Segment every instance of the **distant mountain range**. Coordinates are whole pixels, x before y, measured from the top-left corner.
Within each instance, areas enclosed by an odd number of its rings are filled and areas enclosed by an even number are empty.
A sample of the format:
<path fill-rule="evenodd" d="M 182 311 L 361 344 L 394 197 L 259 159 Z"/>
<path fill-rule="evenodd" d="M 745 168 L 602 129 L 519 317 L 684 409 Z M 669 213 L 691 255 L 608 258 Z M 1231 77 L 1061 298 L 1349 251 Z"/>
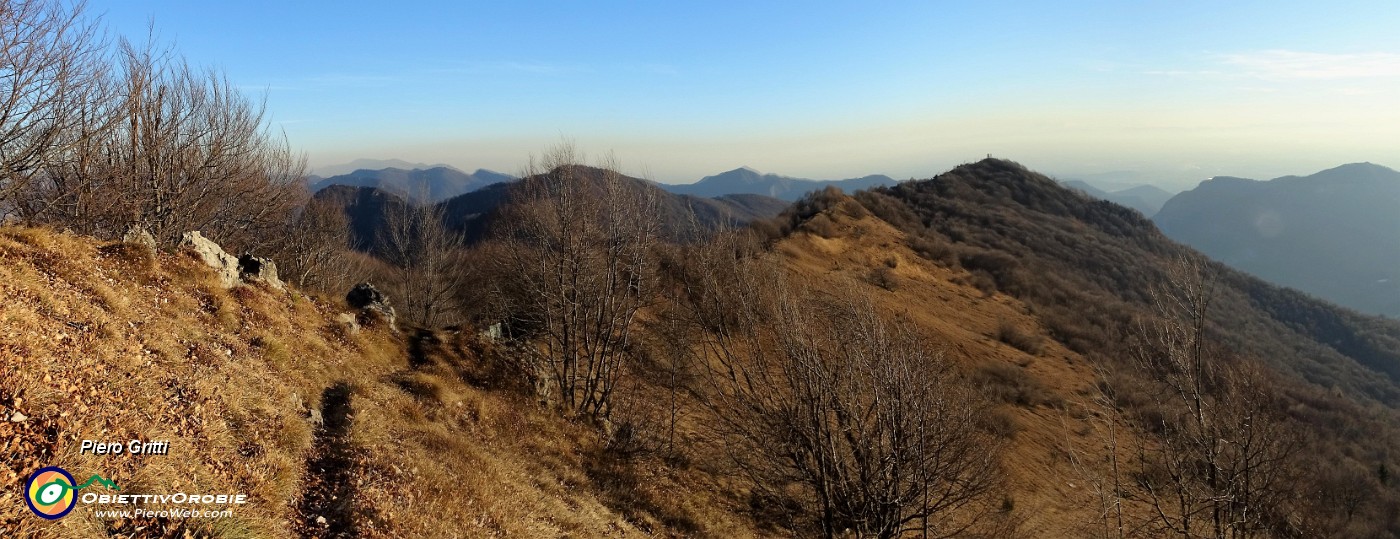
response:
<path fill-rule="evenodd" d="M 1170 199 L 1152 219 L 1167 236 L 1185 243 L 1218 260 L 1282 285 L 1290 286 L 1362 312 L 1400 317 L 1400 172 L 1371 163 L 1348 164 L 1304 177 L 1288 176 L 1266 181 L 1218 176 Z"/>
<path fill-rule="evenodd" d="M 452 167 L 439 166 L 425 169 L 386 168 L 377 170 L 363 169 L 344 174 L 317 180 L 309 187 L 314 193 L 333 185 L 374 188 L 399 196 L 416 203 L 435 203 L 476 190 L 489 185 L 514 180 L 512 176 L 484 169 L 480 169 L 469 174 Z"/>
<path fill-rule="evenodd" d="M 1064 186 L 1081 191 L 1092 197 L 1113 202 L 1123 206 L 1138 210 L 1145 216 L 1150 217 L 1157 213 L 1161 208 L 1174 194 L 1152 185 L 1141 185 L 1129 188 L 1110 191 L 1100 189 L 1081 180 L 1072 180 L 1061 181 Z"/>
<path fill-rule="evenodd" d="M 323 178 L 348 174 L 360 170 L 380 170 L 390 168 L 395 168 L 405 170 L 443 168 L 449 168 L 461 171 L 452 165 L 415 163 L 399 159 L 357 159 L 348 163 L 318 167 L 310 171 L 316 176 Z"/>
<path fill-rule="evenodd" d="M 731 194 L 758 194 L 793 202 L 809 192 L 819 190 L 827 186 L 835 186 L 848 193 L 877 186 L 891 186 L 897 184 L 894 179 L 884 175 L 871 175 L 858 178 L 825 181 L 791 177 L 771 173 L 765 174 L 748 167 L 743 167 L 726 172 L 705 177 L 692 184 L 660 184 L 661 187 L 674 193 L 705 197 L 713 197 Z"/>
<path fill-rule="evenodd" d="M 395 159 L 387 160 L 360 159 L 347 164 L 320 168 L 315 171 L 318 175 L 308 176 L 308 184 L 313 194 L 333 185 L 376 188 L 416 203 L 436 203 L 497 183 L 515 180 L 512 176 L 483 168 L 469 174 L 449 165 L 427 165 Z M 877 186 L 891 186 L 899 183 L 889 176 L 876 175 L 840 180 L 814 180 L 760 172 L 748 167 L 740 168 L 706 177 L 692 184 L 655 184 L 670 193 L 706 198 L 744 194 L 761 195 L 791 202 L 810 192 L 830 186 L 837 187 L 848 193 Z"/>
<path fill-rule="evenodd" d="M 676 240 L 684 240 L 690 232 L 676 227 L 696 225 L 704 229 L 713 229 L 720 226 L 739 226 L 755 220 L 776 217 L 788 206 L 787 202 L 767 196 L 743 193 L 712 197 L 685 195 L 666 192 L 652 182 L 624 176 L 623 180 L 628 189 L 655 190 L 664 234 Z M 342 207 L 349 220 L 352 246 L 363 251 L 372 252 L 376 249 L 378 237 L 386 231 L 388 216 L 409 203 L 404 197 L 374 186 L 337 185 L 328 186 L 316 192 L 315 199 Z M 462 233 L 470 244 L 487 236 L 497 223 L 503 207 L 511 203 L 512 195 L 524 183 L 535 179 L 522 180 L 496 183 L 435 203 L 442 207 L 445 225 Z M 601 170 L 584 168 L 579 178 L 585 181 L 601 179 Z"/>

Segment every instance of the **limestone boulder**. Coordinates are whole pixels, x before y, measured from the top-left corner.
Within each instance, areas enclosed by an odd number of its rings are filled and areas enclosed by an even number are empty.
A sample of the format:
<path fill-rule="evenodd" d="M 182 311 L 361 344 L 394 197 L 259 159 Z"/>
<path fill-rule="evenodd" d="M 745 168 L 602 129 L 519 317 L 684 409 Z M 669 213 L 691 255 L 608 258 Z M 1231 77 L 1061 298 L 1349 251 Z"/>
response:
<path fill-rule="evenodd" d="M 239 278 L 244 282 L 263 282 L 278 290 L 285 290 L 285 286 L 279 279 L 276 265 L 272 260 L 251 255 L 245 253 L 238 258 Z"/>
<path fill-rule="evenodd" d="M 227 288 L 231 288 L 241 283 L 240 274 L 239 259 L 226 252 L 216 243 L 205 237 L 198 231 L 183 233 L 180 245 L 180 250 L 194 254 L 207 265 L 214 269 L 223 285 Z"/>
<path fill-rule="evenodd" d="M 349 306 L 360 311 L 359 319 L 363 322 L 370 323 L 375 318 L 380 318 L 387 322 L 391 330 L 397 331 L 395 310 L 389 302 L 389 298 L 373 285 L 367 282 L 363 282 L 356 285 L 347 293 L 346 301 Z"/>

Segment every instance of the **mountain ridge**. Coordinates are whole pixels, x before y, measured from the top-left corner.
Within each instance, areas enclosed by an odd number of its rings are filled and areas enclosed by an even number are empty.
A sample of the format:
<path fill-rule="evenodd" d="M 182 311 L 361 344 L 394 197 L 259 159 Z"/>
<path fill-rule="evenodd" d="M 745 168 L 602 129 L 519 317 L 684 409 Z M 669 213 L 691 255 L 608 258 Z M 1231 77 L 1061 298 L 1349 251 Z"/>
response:
<path fill-rule="evenodd" d="M 1351 308 L 1374 314 L 1400 316 L 1400 172 L 1372 163 L 1351 163 L 1305 176 L 1284 176 L 1265 181 L 1223 176 L 1202 181 L 1197 187 L 1173 197 L 1153 219 L 1165 234 L 1228 264 L 1282 285 L 1289 286 Z"/>
<path fill-rule="evenodd" d="M 685 223 L 692 212 L 697 225 L 706 228 L 725 226 L 740 226 L 756 221 L 775 217 L 788 206 L 787 202 L 763 195 L 740 193 L 709 197 L 672 193 L 651 182 L 623 175 L 621 179 L 629 189 L 651 189 L 658 193 L 659 209 L 669 223 Z M 358 251 L 372 251 L 380 234 L 384 233 L 389 214 L 415 203 L 396 193 L 373 186 L 332 185 L 317 192 L 314 198 L 341 208 L 349 220 L 352 244 Z M 513 193 L 522 188 L 522 180 L 507 182 L 498 182 L 436 202 L 448 227 L 462 233 L 468 243 L 474 243 L 486 237 L 492 227 L 499 223 L 501 206 L 511 203 Z M 600 175 L 603 171 L 589 167 L 578 167 L 585 171 L 583 177 Z M 673 237 L 683 234 L 679 229 L 672 229 L 667 232 Z"/>
<path fill-rule="evenodd" d="M 466 172 L 454 166 L 443 163 L 432 164 L 417 162 L 412 162 L 400 159 L 383 159 L 359 158 L 349 162 L 315 167 L 310 172 L 315 175 L 322 177 L 329 177 L 352 173 L 357 170 L 381 170 L 387 168 L 397 168 L 405 170 L 441 168 L 450 168 L 462 172 Z"/>
<path fill-rule="evenodd" d="M 876 174 L 839 180 L 816 180 L 762 172 L 747 166 L 738 168 L 702 178 L 692 184 L 661 184 L 663 188 L 674 193 L 707 197 L 712 197 L 730 194 L 758 194 L 793 202 L 805 194 L 830 186 L 838 187 L 847 192 L 883 185 L 893 185 L 898 182 L 886 175 Z"/>
<path fill-rule="evenodd" d="M 1111 336 L 1132 329 L 1121 325 L 1131 316 L 1111 314 L 1117 305 L 1126 306 L 1147 302 L 1151 281 L 1162 276 L 1160 268 L 1180 257 L 1203 257 L 1186 244 L 1178 243 L 1137 212 L 1105 201 L 1087 201 L 1050 179 L 1011 162 L 983 160 L 934 177 L 874 190 L 858 198 L 879 216 L 959 249 L 929 249 L 965 266 L 983 271 L 999 288 L 1041 304 L 1053 332 L 1070 344 L 1082 339 L 1081 348 L 1114 347 Z M 1400 336 L 1400 324 L 1385 323 L 1387 337 L 1367 337 L 1357 330 L 1331 334 L 1341 326 L 1362 327 L 1374 320 L 1216 263 L 1213 269 L 1236 290 L 1221 301 L 1259 318 L 1253 324 L 1271 325 L 1290 339 L 1328 344 L 1316 351 L 1319 357 L 1301 357 L 1275 340 L 1258 341 L 1241 334 L 1226 336 L 1245 351 L 1263 357 L 1293 358 L 1284 368 L 1300 373 L 1318 374 L 1310 362 L 1346 358 L 1350 366 L 1312 382 L 1327 385 L 1349 378 L 1358 392 L 1368 392 L 1377 399 L 1400 407 L 1400 339 L 1393 350 L 1385 344 Z M 1325 318 L 1348 321 L 1321 325 L 1297 315 L 1303 311 L 1330 312 Z M 897 201 L 938 218 L 916 220 L 898 210 Z M 1040 284 L 1037 274 L 1056 275 L 1059 279 Z M 1067 297 L 1083 304 L 1071 307 Z"/>
<path fill-rule="evenodd" d="M 512 176 L 481 168 L 469 174 L 452 167 L 440 166 L 425 169 L 405 169 L 393 167 L 378 169 L 358 169 L 349 173 L 320 179 L 310 186 L 310 190 L 314 193 L 333 185 L 342 185 L 358 187 L 374 187 L 400 196 L 419 204 L 439 202 L 492 184 L 514 180 Z"/>
<path fill-rule="evenodd" d="M 1139 211 L 1144 215 L 1150 217 L 1156 213 L 1174 194 L 1152 184 L 1146 184 L 1109 191 L 1095 186 L 1085 181 L 1076 179 L 1067 179 L 1060 182 L 1064 186 L 1081 191 L 1094 198 L 1111 201 Z"/>

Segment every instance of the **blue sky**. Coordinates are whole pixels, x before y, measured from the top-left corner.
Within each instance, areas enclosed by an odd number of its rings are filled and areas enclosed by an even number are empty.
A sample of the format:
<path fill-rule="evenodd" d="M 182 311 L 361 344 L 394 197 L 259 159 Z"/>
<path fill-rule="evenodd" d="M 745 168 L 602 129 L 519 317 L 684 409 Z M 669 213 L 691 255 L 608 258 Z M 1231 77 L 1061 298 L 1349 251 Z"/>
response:
<path fill-rule="evenodd" d="M 505 2 L 494 6 L 463 2 L 223 2 L 93 0 L 87 7 L 119 35 L 144 36 L 148 22 L 193 63 L 217 67 L 250 92 L 266 94 L 270 118 L 317 167 L 361 158 L 393 158 L 513 172 L 535 154 L 568 137 L 590 155 L 613 151 L 627 171 L 674 183 L 741 166 L 792 175 L 827 179 L 884 172 L 898 178 L 926 177 L 990 153 L 1060 176 L 1145 181 L 1182 187 L 1214 174 L 1266 177 L 1309 173 L 1345 162 L 1368 161 L 1400 167 L 1400 3 L 1182 2 L 882 2 L 862 3 L 728 2 Z"/>

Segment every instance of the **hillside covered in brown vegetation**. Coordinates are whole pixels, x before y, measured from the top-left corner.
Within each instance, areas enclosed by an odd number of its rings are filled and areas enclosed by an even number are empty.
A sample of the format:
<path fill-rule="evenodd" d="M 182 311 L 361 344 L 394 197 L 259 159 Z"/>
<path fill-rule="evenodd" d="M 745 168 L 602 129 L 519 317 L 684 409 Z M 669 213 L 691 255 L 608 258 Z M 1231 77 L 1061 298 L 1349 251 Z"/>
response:
<path fill-rule="evenodd" d="M 1400 434 L 1400 323 L 1355 313 L 1231 270 L 1167 239 L 1137 212 L 1075 192 L 1013 162 L 988 158 L 930 178 L 848 194 L 829 188 L 782 207 L 767 197 L 685 198 L 624 174 L 613 159 L 592 163 L 568 143 L 532 158 L 520 178 L 434 205 L 413 204 L 376 191 L 333 187 L 314 199 L 306 190 L 304 161 L 234 84 L 155 45 L 100 39 L 100 29 L 67 3 L 32 0 L 4 3 L 0 36 L 11 99 L 0 107 L 0 482 L 0 535 L 23 537 L 1216 537 L 1394 537 L 1400 534 L 1400 493 L 1391 475 Z M 183 513 L 171 493 L 210 494 L 209 512 Z M 144 455 L 91 451 L 93 443 L 152 442 Z"/>
<path fill-rule="evenodd" d="M 421 326 L 401 310 L 398 330 L 331 295 L 254 283 L 225 288 L 194 256 L 38 229 L 8 228 L 0 248 L 6 309 L 0 320 L 6 369 L 0 388 L 6 423 L 8 481 L 19 483 L 40 464 L 99 471 L 132 492 L 199 483 L 253 495 L 231 518 L 120 520 L 79 512 L 57 523 L 42 522 L 14 504 L 6 508 L 6 530 L 44 535 L 233 536 L 605 536 L 618 533 L 695 536 L 920 535 L 1019 537 L 1212 535 L 1218 513 L 1229 536 L 1388 537 L 1397 498 L 1388 476 L 1395 425 L 1390 374 L 1394 323 L 1366 318 L 1223 269 L 1166 240 L 1135 213 L 1072 193 L 1012 163 L 990 159 L 920 182 L 848 196 L 832 190 L 807 197 L 778 220 L 697 241 L 626 246 L 658 229 L 642 204 L 625 213 L 559 205 L 573 185 L 607 189 L 608 181 L 568 183 L 570 167 L 548 169 L 504 211 L 517 226 L 453 257 L 475 269 L 467 283 L 495 283 L 479 304 L 453 307 L 460 320 L 501 320 L 505 341 L 477 335 L 485 326 Z M 128 459 L 76 454 L 74 440 L 108 436 L 172 439 L 172 455 Z M 583 283 L 624 266 L 619 296 L 602 287 L 555 289 L 535 269 L 571 261 Z M 570 224 L 587 223 L 572 234 L 620 233 L 613 242 L 558 243 Z M 560 324 L 598 340 L 561 341 Z M 392 280 L 395 266 L 386 260 L 365 270 Z M 546 299 L 566 294 L 586 312 Z"/>

